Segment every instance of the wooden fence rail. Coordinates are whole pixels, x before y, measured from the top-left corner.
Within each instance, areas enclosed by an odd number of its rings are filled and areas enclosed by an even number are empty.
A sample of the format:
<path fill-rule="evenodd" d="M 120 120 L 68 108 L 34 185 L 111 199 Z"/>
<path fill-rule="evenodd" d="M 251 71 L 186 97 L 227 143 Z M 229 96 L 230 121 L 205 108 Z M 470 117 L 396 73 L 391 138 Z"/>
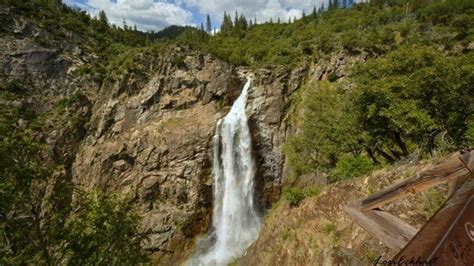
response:
<path fill-rule="evenodd" d="M 442 236 L 455 221 L 462 208 L 474 193 L 474 180 L 467 180 L 474 171 L 474 150 L 470 149 L 446 158 L 443 163 L 415 175 L 405 180 L 346 206 L 346 210 L 355 222 L 392 249 L 399 251 L 403 249 L 396 258 L 400 259 L 403 254 L 428 254 L 434 249 Z M 413 193 L 419 192 L 444 182 L 452 182 L 447 202 L 427 223 L 419 232 L 414 228 L 400 219 L 380 209 L 383 205 L 408 196 Z M 469 248 L 473 249 L 470 255 L 474 258 L 474 239 Z M 466 212 L 470 215 L 474 213 L 474 207 Z M 434 234 L 437 230 L 439 234 Z M 426 255 L 424 259 L 430 257 Z"/>

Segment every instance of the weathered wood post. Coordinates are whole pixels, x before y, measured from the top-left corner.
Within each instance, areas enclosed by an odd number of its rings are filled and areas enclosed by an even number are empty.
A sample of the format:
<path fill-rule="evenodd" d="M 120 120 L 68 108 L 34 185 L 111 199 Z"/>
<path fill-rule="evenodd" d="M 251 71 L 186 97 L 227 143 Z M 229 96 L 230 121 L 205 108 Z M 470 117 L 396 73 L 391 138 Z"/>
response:
<path fill-rule="evenodd" d="M 435 260 L 442 265 L 473 265 L 474 259 L 474 181 L 471 177 L 474 171 L 474 150 L 470 149 L 446 158 L 445 162 L 396 184 L 346 206 L 346 210 L 355 222 L 392 249 L 400 251 L 394 259 L 398 262 L 412 259 L 428 263 Z M 451 182 L 449 197 L 443 207 L 418 231 L 400 219 L 380 209 L 383 205 L 408 196 L 413 193 L 422 191 L 434 186 L 446 182 Z"/>

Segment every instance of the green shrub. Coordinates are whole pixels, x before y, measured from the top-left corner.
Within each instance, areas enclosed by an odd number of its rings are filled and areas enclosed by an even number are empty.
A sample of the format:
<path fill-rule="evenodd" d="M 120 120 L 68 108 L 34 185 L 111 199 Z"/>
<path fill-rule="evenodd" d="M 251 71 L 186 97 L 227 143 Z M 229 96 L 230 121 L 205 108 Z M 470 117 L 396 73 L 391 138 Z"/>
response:
<path fill-rule="evenodd" d="M 141 244 L 147 240 L 146 236 L 139 231 L 140 217 L 137 213 L 133 204 L 126 198 L 122 198 L 114 194 L 106 194 L 98 190 L 91 191 L 93 192 L 77 194 L 78 202 L 73 207 L 76 211 L 66 220 L 66 238 L 70 249 L 66 257 L 69 264 L 78 265 L 86 265 L 109 264 L 113 265 L 120 264 L 139 265 L 149 261 L 146 252 L 142 249 Z"/>
<path fill-rule="evenodd" d="M 446 200 L 446 195 L 445 195 L 437 188 L 430 188 L 425 192 L 424 197 L 424 213 L 426 218 L 428 219 L 434 215 L 444 203 Z"/>
<path fill-rule="evenodd" d="M 466 145 L 472 147 L 474 146 L 474 121 L 469 121 L 467 125 L 467 129 L 465 135 Z"/>
<path fill-rule="evenodd" d="M 288 188 L 283 191 L 283 197 L 288 201 L 289 205 L 293 207 L 298 206 L 305 197 L 305 195 L 303 191 L 301 189 L 297 188 Z"/>
<path fill-rule="evenodd" d="M 303 199 L 307 198 L 308 197 L 313 197 L 318 195 L 323 191 L 323 187 L 321 186 L 308 186 L 303 189 L 295 187 L 286 189 L 283 191 L 283 195 L 284 199 L 288 202 L 291 207 L 295 207 L 299 205 Z"/>
<path fill-rule="evenodd" d="M 323 186 L 309 186 L 305 188 L 304 188 L 303 192 L 304 192 L 305 197 L 314 197 L 319 195 L 323 190 Z"/>
<path fill-rule="evenodd" d="M 335 166 L 338 157 L 345 153 L 355 150 L 360 149 L 357 145 L 359 137 L 357 133 L 358 128 L 353 115 L 350 99 L 347 94 L 334 84 L 327 82 L 321 82 L 304 88 L 302 107 L 304 111 L 301 128 L 302 132 L 297 135 L 290 137 L 285 144 L 284 151 L 296 176 L 312 172 L 316 173 L 329 170 Z"/>
<path fill-rule="evenodd" d="M 408 154 L 417 148 L 422 148 L 426 151 L 432 151 L 438 148 L 435 139 L 438 134 L 445 131 L 445 139 L 456 147 L 461 147 L 466 130 L 466 122 L 474 111 L 474 93 L 472 85 L 474 78 L 474 52 L 463 55 L 449 56 L 435 48 L 426 46 L 403 46 L 386 56 L 371 60 L 357 66 L 352 72 L 352 79 L 356 87 L 353 98 L 358 123 L 367 136 L 366 141 L 368 147 L 376 147 L 378 153 L 382 154 L 392 162 Z M 450 73 L 444 76 L 439 73 Z"/>
<path fill-rule="evenodd" d="M 379 255 L 377 255 L 377 253 L 372 250 L 368 250 L 366 254 L 365 255 L 365 256 L 369 263 L 373 264 L 374 266 L 377 261 L 379 257 Z"/>
<path fill-rule="evenodd" d="M 186 66 L 185 61 L 185 57 L 181 55 L 176 55 L 173 59 L 173 64 L 177 66 L 179 68 L 185 67 Z"/>
<path fill-rule="evenodd" d="M 329 223 L 325 224 L 322 228 L 322 230 L 325 234 L 330 235 L 331 233 L 335 233 L 337 228 L 336 229 L 336 225 L 332 223 Z"/>
<path fill-rule="evenodd" d="M 373 170 L 374 166 L 370 159 L 365 156 L 361 155 L 355 156 L 349 155 L 345 155 L 337 162 L 336 166 L 330 173 L 329 178 L 330 182 L 333 182 L 348 179 L 366 174 Z"/>
<path fill-rule="evenodd" d="M 283 240 L 291 240 L 292 235 L 292 231 L 288 228 L 287 228 L 283 231 L 282 236 Z"/>
<path fill-rule="evenodd" d="M 73 107 L 74 105 L 78 105 L 82 103 L 85 100 L 83 99 L 87 99 L 85 95 L 80 92 L 75 92 L 75 93 L 68 97 L 65 97 L 59 100 L 56 105 L 58 109 L 62 110 Z"/>

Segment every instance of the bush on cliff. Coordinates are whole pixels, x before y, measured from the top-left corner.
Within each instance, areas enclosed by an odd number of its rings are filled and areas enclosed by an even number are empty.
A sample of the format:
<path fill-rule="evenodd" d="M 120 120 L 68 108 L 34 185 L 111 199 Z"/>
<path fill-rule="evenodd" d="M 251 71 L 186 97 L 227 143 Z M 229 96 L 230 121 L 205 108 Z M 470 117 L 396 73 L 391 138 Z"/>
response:
<path fill-rule="evenodd" d="M 374 169 L 373 163 L 367 156 L 361 155 L 354 156 L 350 155 L 344 155 L 337 162 L 335 167 L 329 174 L 328 180 L 331 182 L 334 182 L 361 176 L 370 172 Z"/>

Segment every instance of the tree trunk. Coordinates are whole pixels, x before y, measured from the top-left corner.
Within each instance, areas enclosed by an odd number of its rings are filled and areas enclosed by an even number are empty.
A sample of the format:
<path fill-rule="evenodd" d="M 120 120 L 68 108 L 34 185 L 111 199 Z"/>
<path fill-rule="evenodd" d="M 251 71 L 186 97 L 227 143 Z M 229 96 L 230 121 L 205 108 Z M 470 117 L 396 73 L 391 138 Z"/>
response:
<path fill-rule="evenodd" d="M 402 150 L 403 156 L 406 156 L 410 153 L 409 152 L 404 142 L 403 141 L 399 132 L 396 132 L 395 135 L 395 140 L 397 144 L 400 148 Z"/>
<path fill-rule="evenodd" d="M 395 161 L 395 159 L 391 156 L 385 152 L 381 149 L 380 148 L 376 148 L 376 151 L 383 157 L 391 164 L 393 164 Z"/>
<path fill-rule="evenodd" d="M 375 165 L 378 165 L 380 163 L 375 156 L 372 150 L 373 149 L 371 149 L 367 147 L 365 149 L 367 153 Z"/>
<path fill-rule="evenodd" d="M 387 148 L 389 149 L 391 154 L 392 154 L 395 159 L 396 160 L 400 160 L 401 158 L 401 154 L 396 150 L 392 148 Z"/>

